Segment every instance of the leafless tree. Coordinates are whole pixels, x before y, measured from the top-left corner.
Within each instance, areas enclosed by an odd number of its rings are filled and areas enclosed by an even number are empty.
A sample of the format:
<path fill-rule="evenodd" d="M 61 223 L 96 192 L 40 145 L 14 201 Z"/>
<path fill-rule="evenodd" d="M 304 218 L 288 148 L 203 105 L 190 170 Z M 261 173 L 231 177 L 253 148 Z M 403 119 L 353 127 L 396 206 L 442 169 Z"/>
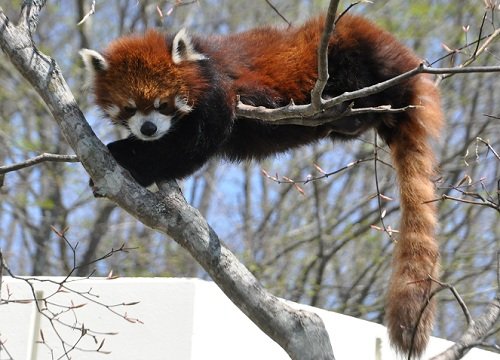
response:
<path fill-rule="evenodd" d="M 251 270 L 273 293 L 308 303 L 342 310 L 355 315 L 381 320 L 383 284 L 391 246 L 387 228 L 379 223 L 381 218 L 391 225 L 399 208 L 391 199 L 390 167 L 378 174 L 374 200 L 366 193 L 359 193 L 360 188 L 373 188 L 373 171 L 364 165 L 386 163 L 384 150 L 371 139 L 365 139 L 361 146 L 348 146 L 350 151 L 331 162 L 331 145 L 314 148 L 304 162 L 304 153 L 295 153 L 286 169 L 275 175 L 274 164 L 269 161 L 260 168 L 248 163 L 244 167 L 241 206 L 242 229 L 230 228 L 246 246 L 242 255 Z M 43 44 L 48 33 L 37 32 L 38 16 L 46 1 L 25 1 L 18 26 L 9 21 L 15 14 L 0 13 L 1 47 L 32 87 L 25 91 L 33 97 L 33 88 L 40 96 L 36 121 L 26 123 L 41 136 L 31 141 L 58 145 L 44 151 L 56 154 L 68 153 L 63 137 L 104 194 L 120 207 L 149 227 L 170 236 L 193 256 L 234 302 L 266 332 L 285 348 L 292 358 L 333 358 L 330 344 L 320 320 L 304 312 L 296 312 L 265 291 L 254 278 L 219 241 L 217 236 L 197 210 L 187 204 L 175 183 L 160 184 L 163 191 L 154 195 L 137 186 L 116 164 L 90 130 L 78 108 L 55 60 L 39 51 L 33 43 Z M 467 39 L 466 46 L 448 44 L 451 69 L 437 69 L 423 66 L 404 76 L 423 71 L 442 74 L 441 85 L 444 92 L 453 92 L 471 99 L 472 108 L 452 98 L 447 107 L 457 109 L 451 120 L 446 142 L 456 146 L 444 147 L 440 157 L 447 176 L 440 182 L 444 195 L 440 205 L 442 215 L 445 263 L 443 281 L 465 284 L 472 275 L 491 274 L 496 267 L 496 254 L 487 254 L 493 260 L 460 278 L 460 272 L 448 265 L 461 249 L 467 249 L 466 236 L 480 231 L 480 224 L 466 228 L 458 225 L 457 201 L 472 202 L 467 210 L 461 212 L 464 219 L 477 219 L 479 223 L 494 224 L 499 201 L 494 201 L 492 181 L 483 179 L 483 173 L 498 179 L 498 162 L 490 167 L 479 162 L 484 159 L 491 165 L 491 156 L 498 147 L 498 140 L 473 140 L 485 133 L 498 118 L 498 108 L 492 105 L 499 82 L 478 72 L 493 72 L 497 67 L 475 66 L 478 58 L 494 58 L 493 41 L 499 34 L 486 31 L 488 20 L 483 20 L 476 38 Z M 43 163 L 43 176 L 37 176 L 35 168 L 16 173 L 19 178 L 19 191 L 38 199 L 40 215 L 33 217 L 29 204 L 11 210 L 13 219 L 22 219 L 22 230 L 10 229 L 0 231 L 21 232 L 34 240 L 29 252 L 36 261 L 23 271 L 39 274 L 53 268 L 50 253 L 57 253 L 61 261 L 54 267 L 59 271 L 71 271 L 67 248 L 61 237 L 51 237 L 50 225 L 63 229 L 74 210 L 91 200 L 88 192 L 68 205 L 64 201 L 64 186 L 49 180 L 71 177 L 67 167 L 58 162 Z M 116 1 L 114 11 L 121 14 L 118 33 L 148 27 L 152 8 L 165 6 L 160 22 L 172 21 L 164 15 L 173 8 L 165 2 L 142 1 L 133 13 L 130 1 Z M 345 97 L 322 104 L 320 86 L 312 106 L 299 107 L 292 105 L 280 110 L 262 111 L 239 105 L 240 114 L 251 111 L 251 116 L 288 122 L 315 115 L 323 106 L 334 112 Z M 108 228 L 115 206 L 100 202 L 96 212 L 78 275 L 88 275 L 93 269 L 84 265 L 94 257 Z M 210 218 L 210 199 L 217 197 L 218 173 L 213 165 L 192 184 L 190 196 Z M 344 166 L 347 171 L 340 184 L 344 189 L 334 202 L 322 200 L 332 198 L 333 186 L 319 178 L 336 178 Z M 133 226 L 123 232 L 140 237 L 153 247 L 156 240 L 153 232 Z M 355 271 L 347 271 L 335 255 L 347 251 L 353 254 L 368 254 L 347 265 Z M 88 46 L 92 16 L 88 16 L 79 29 L 80 46 Z M 9 152 L 9 138 L 0 134 L 0 159 L 17 157 Z M 91 2 L 76 1 L 79 22 L 91 13 Z M 480 344 L 487 331 L 468 339 L 464 348 Z M 41 126 L 49 121 L 46 105 L 61 131 Z M 225 26 L 221 18 L 225 11 L 213 18 L 212 29 L 219 30 Z M 464 164 L 456 160 L 468 151 L 474 154 L 466 159 L 470 171 L 464 174 Z M 496 319 L 497 302 L 493 302 L 484 313 L 491 319 Z M 16 110 L 10 102 L 2 111 L 2 117 L 9 118 Z M 451 73 L 474 72 L 474 74 L 455 76 L 453 83 L 445 78 Z M 351 242 L 371 232 L 374 241 Z M 193 275 L 201 273 L 197 267 L 185 266 L 185 272 Z M 119 213 L 117 225 L 130 222 L 126 215 Z M 381 88 L 374 88 L 347 96 L 361 96 Z M 485 246 L 495 247 L 496 240 L 484 238 Z M 489 115 L 476 122 L 477 109 Z M 406 110 L 381 108 L 365 111 L 402 111 Z M 256 185 L 255 177 L 263 168 L 265 172 Z M 138 269 L 144 268 L 138 258 L 133 260 Z M 19 81 L 13 76 L 12 88 L 20 86 Z M 11 64 L 2 64 L 3 70 L 11 72 Z M 33 176 L 41 186 L 31 187 Z M 32 113 L 24 113 L 22 117 L 35 119 Z M 317 341 L 316 345 L 303 346 L 310 341 Z M 140 203 L 131 194 L 140 194 Z M 289 263 L 298 263 L 290 272 Z M 459 121 L 458 117 L 468 117 L 469 121 Z M 278 317 L 270 316 L 276 311 L 283 315 Z M 257 188 L 260 197 L 251 196 Z M 188 7 L 171 10 L 182 12 Z M 299 207 L 310 211 L 295 211 Z M 493 237 L 500 230 L 492 230 Z M 225 229 L 225 238 L 231 234 Z M 324 336 L 311 336 L 318 332 Z M 271 191 L 280 196 L 270 196 Z"/>

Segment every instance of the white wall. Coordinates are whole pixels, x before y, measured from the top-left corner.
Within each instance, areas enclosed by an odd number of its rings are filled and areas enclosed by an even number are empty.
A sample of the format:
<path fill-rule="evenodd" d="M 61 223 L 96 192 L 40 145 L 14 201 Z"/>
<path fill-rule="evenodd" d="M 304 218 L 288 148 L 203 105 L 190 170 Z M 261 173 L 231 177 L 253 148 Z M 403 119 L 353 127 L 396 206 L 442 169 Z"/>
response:
<path fill-rule="evenodd" d="M 101 341 L 105 339 L 101 351 L 112 352 L 108 354 L 76 350 L 70 352 L 71 360 L 129 360 L 166 360 L 222 360 L 289 359 L 285 352 L 265 335 L 233 305 L 213 283 L 195 279 L 155 278 L 123 278 L 108 280 L 103 278 L 81 279 L 66 284 L 74 292 L 57 292 L 57 284 L 62 278 L 43 278 L 44 282 L 32 281 L 35 290 L 42 291 L 44 297 L 55 294 L 49 298 L 44 313 L 58 314 L 56 318 L 68 325 L 76 327 L 78 331 L 56 322 L 52 324 L 37 312 L 33 303 L 13 302 L 0 306 L 0 338 L 14 360 L 56 359 L 65 353 L 53 327 L 57 330 L 69 348 L 80 338 L 82 322 L 85 328 L 96 332 L 95 337 L 85 336 L 76 346 L 88 350 L 96 350 Z M 366 359 L 388 360 L 397 358 L 389 348 L 385 330 L 383 326 L 335 313 L 294 304 L 292 305 L 316 311 L 322 317 L 329 332 L 335 355 L 337 360 Z M 25 281 L 4 277 L 1 296 L 2 300 L 24 300 L 33 298 L 32 291 Z M 473 349 L 465 359 L 474 360 L 500 360 L 500 355 Z M 434 338 L 424 359 L 445 349 L 450 343 Z M 116 306 L 108 308 L 98 304 L 117 305 L 141 301 L 133 306 Z M 0 360 L 10 359 L 3 349 L 0 353 Z M 115 311 L 130 320 L 136 319 L 140 322 L 128 321 L 110 311 Z M 46 343 L 35 343 L 41 340 L 41 332 Z M 380 357 L 376 358 L 377 341 Z M 72 304 L 77 307 L 72 310 L 66 308 Z M 34 350 L 36 357 L 31 355 Z"/>

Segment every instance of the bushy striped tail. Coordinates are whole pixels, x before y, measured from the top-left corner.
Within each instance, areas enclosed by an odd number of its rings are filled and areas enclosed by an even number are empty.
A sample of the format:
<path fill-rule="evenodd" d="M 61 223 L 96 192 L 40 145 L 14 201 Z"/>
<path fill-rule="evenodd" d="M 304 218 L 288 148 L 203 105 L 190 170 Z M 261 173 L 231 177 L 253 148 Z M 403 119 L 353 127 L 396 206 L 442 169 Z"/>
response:
<path fill-rule="evenodd" d="M 438 92 L 430 78 L 425 75 L 420 75 L 411 82 L 413 91 L 412 104 L 422 106 L 408 112 L 408 118 L 401 121 L 396 126 L 390 140 L 390 145 L 393 162 L 397 173 L 400 191 L 401 211 L 402 211 L 399 237 L 395 246 L 392 271 L 386 305 L 386 321 L 391 342 L 398 352 L 418 358 L 426 348 L 433 325 L 436 303 L 428 297 L 435 286 L 430 277 L 437 279 L 439 270 L 439 252 L 435 234 L 437 220 L 435 204 L 426 202 L 436 198 L 432 180 L 435 164 L 434 157 L 429 141 L 438 135 L 443 121 Z"/>

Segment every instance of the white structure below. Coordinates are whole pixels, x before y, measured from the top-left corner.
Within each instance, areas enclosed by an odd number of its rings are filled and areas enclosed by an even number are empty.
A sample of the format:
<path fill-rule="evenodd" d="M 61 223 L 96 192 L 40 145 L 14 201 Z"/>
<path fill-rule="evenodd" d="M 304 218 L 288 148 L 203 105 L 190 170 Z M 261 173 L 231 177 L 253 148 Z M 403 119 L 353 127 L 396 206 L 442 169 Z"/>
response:
<path fill-rule="evenodd" d="M 224 360 L 289 359 L 286 353 L 263 333 L 242 313 L 227 298 L 214 283 L 195 279 L 155 278 L 122 278 L 111 280 L 100 278 L 71 280 L 64 285 L 72 291 L 57 291 L 61 278 L 41 278 L 31 281 L 32 289 L 26 281 L 3 277 L 1 299 L 10 301 L 0 307 L 0 355 L 0 359 L 27 360 L 63 359 L 82 360 Z M 330 334 L 336 360 L 389 360 L 398 358 L 389 347 L 385 327 L 380 325 L 331 312 L 296 304 L 291 305 L 316 312 L 322 317 Z M 449 347 L 451 343 L 444 340 L 433 338 L 423 359 L 427 359 Z M 500 355 L 474 348 L 464 359 L 475 360 L 500 360 Z M 47 300 L 38 302 L 43 314 L 37 311 L 34 303 L 23 301 L 33 299 L 33 293 Z M 61 338 L 66 342 L 65 347 L 69 354 L 65 356 Z M 86 334 L 82 338 L 82 325 Z"/>

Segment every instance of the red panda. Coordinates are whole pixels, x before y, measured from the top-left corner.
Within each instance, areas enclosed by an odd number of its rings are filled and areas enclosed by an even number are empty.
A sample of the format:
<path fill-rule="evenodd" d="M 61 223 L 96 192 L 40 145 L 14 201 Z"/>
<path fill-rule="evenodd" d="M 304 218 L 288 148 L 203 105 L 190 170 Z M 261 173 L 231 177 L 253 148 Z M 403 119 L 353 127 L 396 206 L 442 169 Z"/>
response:
<path fill-rule="evenodd" d="M 436 302 L 429 297 L 433 287 L 431 278 L 438 278 L 438 247 L 435 239 L 436 207 L 427 201 L 434 199 L 433 173 L 434 159 L 429 140 L 439 134 L 443 119 L 438 91 L 429 77 L 421 74 L 380 93 L 354 101 L 354 107 L 389 105 L 396 108 L 412 105 L 420 105 L 403 113 L 365 114 L 313 127 L 290 125 L 273 125 L 256 119 L 240 118 L 235 115 L 237 95 L 244 104 L 276 108 L 290 103 L 307 104 L 317 77 L 317 50 L 325 19 L 320 17 L 299 26 L 284 30 L 266 27 L 226 36 L 192 36 L 182 29 L 174 37 L 151 30 L 142 35 L 125 36 L 112 42 L 102 55 L 96 51 L 83 49 L 81 53 L 96 103 L 113 122 L 130 129 L 130 137 L 110 143 L 108 147 L 114 157 L 140 184 L 147 186 L 158 180 L 185 178 L 200 168 L 211 158 L 220 157 L 235 161 L 263 158 L 323 139 L 352 139 L 369 129 L 375 129 L 389 146 L 399 182 L 402 216 L 399 238 L 395 245 L 392 274 L 389 285 L 385 315 L 391 342 L 398 351 L 417 358 L 425 349 L 433 323 Z M 384 81 L 418 66 L 422 61 L 391 35 L 361 17 L 346 15 L 340 19 L 329 42 L 328 59 L 329 79 L 322 95 L 329 98 Z"/>

